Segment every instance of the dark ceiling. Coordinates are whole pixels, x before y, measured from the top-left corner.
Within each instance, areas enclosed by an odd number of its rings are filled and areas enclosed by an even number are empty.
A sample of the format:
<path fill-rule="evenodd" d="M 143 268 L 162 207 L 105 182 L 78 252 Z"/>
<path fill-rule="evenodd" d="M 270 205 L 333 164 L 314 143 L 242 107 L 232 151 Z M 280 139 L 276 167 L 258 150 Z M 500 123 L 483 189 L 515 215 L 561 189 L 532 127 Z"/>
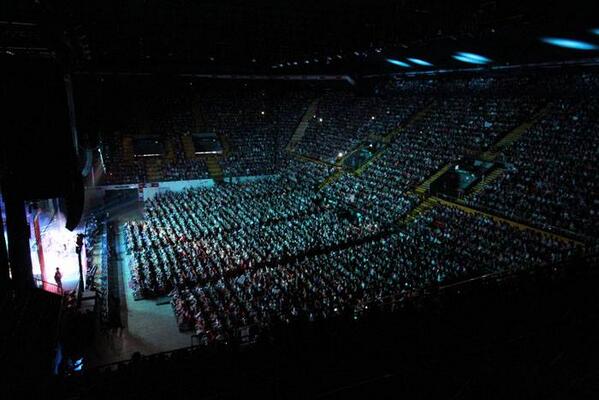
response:
<path fill-rule="evenodd" d="M 185 71 L 201 73 L 257 73 L 280 74 L 311 73 L 344 73 L 361 74 L 395 72 L 403 69 L 385 62 L 386 58 L 403 59 L 410 57 L 422 58 L 441 69 L 461 65 L 450 57 L 455 51 L 469 51 L 485 55 L 499 65 L 599 57 L 598 51 L 563 50 L 541 43 L 538 39 L 541 35 L 562 36 L 599 43 L 599 37 L 588 32 L 599 25 L 599 14 L 593 1 L 522 1 L 518 3 L 498 1 L 396 0 L 294 1 L 158 0 L 40 1 L 4 0 L 2 9 L 4 33 L 0 40 L 0 46 L 14 54 L 32 48 L 68 55 L 77 70 Z M 14 20 L 33 25 L 13 25 Z"/>

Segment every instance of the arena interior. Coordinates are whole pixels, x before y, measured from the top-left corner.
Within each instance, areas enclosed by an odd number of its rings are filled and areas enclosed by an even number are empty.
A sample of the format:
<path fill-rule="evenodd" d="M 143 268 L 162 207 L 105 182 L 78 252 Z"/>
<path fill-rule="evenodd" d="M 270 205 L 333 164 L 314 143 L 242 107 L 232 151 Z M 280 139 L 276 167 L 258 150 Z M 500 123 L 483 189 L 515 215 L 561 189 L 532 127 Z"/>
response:
<path fill-rule="evenodd" d="M 0 357 L 7 371 L 0 379 L 2 397 L 230 399 L 258 397 L 283 399 L 390 398 L 595 398 L 599 392 L 598 346 L 599 130 L 599 14 L 591 2 L 538 2 L 510 5 L 497 1 L 446 2 L 442 1 L 245 2 L 199 1 L 67 2 L 8 2 L 1 19 L 0 59 L 5 67 L 2 88 L 7 103 L 0 142 L 0 316 Z"/>

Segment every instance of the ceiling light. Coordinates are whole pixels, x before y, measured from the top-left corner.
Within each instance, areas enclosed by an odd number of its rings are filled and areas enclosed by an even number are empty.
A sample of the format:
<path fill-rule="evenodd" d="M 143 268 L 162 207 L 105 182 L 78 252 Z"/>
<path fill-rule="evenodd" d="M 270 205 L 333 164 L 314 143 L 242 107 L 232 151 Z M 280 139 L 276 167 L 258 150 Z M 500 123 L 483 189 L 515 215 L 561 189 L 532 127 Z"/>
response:
<path fill-rule="evenodd" d="M 559 47 L 578 50 L 595 50 L 599 49 L 598 46 L 591 43 L 572 39 L 562 38 L 548 37 L 544 37 L 539 40 L 545 43 Z"/>

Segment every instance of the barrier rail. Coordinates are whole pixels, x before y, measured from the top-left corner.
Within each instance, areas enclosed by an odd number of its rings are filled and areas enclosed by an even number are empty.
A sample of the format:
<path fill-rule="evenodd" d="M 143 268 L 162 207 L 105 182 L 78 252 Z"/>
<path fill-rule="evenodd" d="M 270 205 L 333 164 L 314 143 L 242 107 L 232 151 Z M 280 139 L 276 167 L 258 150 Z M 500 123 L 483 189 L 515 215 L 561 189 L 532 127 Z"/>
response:
<path fill-rule="evenodd" d="M 41 289 L 45 291 L 59 295 L 64 295 L 64 290 L 56 284 L 45 281 L 40 278 L 34 277 L 34 283 L 36 288 Z"/>

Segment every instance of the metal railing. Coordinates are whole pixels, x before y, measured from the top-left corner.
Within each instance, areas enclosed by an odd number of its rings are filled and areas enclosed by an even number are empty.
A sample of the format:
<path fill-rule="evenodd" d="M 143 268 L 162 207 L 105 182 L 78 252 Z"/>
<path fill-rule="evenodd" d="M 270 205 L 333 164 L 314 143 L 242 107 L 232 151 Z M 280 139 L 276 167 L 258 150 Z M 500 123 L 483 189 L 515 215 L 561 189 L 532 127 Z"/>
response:
<path fill-rule="evenodd" d="M 65 292 L 62 287 L 60 287 L 56 284 L 45 281 L 40 278 L 36 277 L 34 277 L 34 284 L 36 288 L 44 290 L 44 291 L 52 293 L 63 296 Z"/>

